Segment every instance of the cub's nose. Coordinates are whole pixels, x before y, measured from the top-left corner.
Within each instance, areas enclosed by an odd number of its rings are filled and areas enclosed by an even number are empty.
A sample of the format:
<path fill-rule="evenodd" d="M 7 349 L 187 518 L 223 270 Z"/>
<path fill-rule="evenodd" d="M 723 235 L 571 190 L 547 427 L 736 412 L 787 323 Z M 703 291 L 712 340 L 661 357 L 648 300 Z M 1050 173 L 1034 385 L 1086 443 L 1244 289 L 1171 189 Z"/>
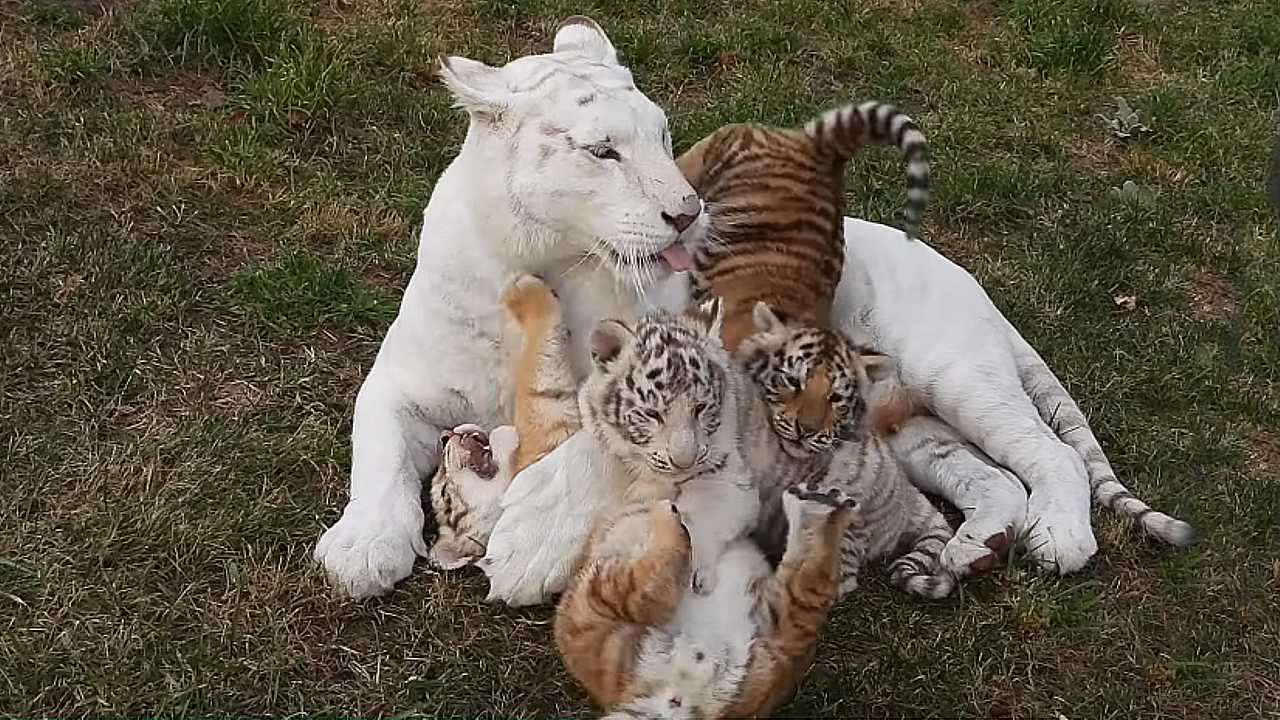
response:
<path fill-rule="evenodd" d="M 682 232 L 690 226 L 701 212 L 701 203 L 696 195 L 690 195 L 683 198 L 675 216 L 663 210 L 661 215 L 664 220 L 675 228 L 678 232 Z"/>

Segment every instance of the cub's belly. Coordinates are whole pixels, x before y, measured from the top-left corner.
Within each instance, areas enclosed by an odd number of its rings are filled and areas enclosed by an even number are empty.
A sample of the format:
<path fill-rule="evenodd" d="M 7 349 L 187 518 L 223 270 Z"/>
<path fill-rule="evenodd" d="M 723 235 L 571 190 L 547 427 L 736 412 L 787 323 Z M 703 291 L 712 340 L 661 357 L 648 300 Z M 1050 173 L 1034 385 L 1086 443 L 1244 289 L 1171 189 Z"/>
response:
<path fill-rule="evenodd" d="M 712 651 L 726 650 L 733 659 L 745 661 L 749 643 L 756 633 L 753 617 L 755 598 L 750 589 L 757 580 L 770 574 L 771 570 L 764 557 L 750 540 L 738 540 L 728 546 L 717 564 L 717 583 L 711 594 L 704 596 L 688 591 L 683 598 L 673 621 L 673 631 L 686 635 L 698 644 Z"/>

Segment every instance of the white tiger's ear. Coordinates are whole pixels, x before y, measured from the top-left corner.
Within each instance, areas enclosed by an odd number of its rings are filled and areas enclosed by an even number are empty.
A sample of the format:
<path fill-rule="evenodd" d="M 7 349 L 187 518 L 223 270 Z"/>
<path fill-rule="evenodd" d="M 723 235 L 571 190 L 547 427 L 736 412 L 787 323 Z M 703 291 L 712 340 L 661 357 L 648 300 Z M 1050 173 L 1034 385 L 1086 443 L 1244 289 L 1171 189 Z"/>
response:
<path fill-rule="evenodd" d="M 595 61 L 608 64 L 617 64 L 618 60 L 616 50 L 600 26 L 593 20 L 584 16 L 574 16 L 565 20 L 558 29 L 554 39 L 553 52 L 578 52 Z"/>
<path fill-rule="evenodd" d="M 511 103 L 511 93 L 501 76 L 501 70 L 481 62 L 458 56 L 440 56 L 439 61 L 439 75 L 454 97 L 456 107 L 466 110 L 470 115 L 491 121 L 496 120 Z"/>
<path fill-rule="evenodd" d="M 594 364 L 601 369 L 606 368 L 620 356 L 624 348 L 628 346 L 634 339 L 634 335 L 630 328 L 620 321 L 614 320 L 605 320 L 600 322 L 592 333 L 590 339 L 590 350 Z"/>
<path fill-rule="evenodd" d="M 782 329 L 784 324 L 772 310 L 764 301 L 758 301 L 753 309 L 753 320 L 755 327 L 758 332 L 774 332 Z"/>

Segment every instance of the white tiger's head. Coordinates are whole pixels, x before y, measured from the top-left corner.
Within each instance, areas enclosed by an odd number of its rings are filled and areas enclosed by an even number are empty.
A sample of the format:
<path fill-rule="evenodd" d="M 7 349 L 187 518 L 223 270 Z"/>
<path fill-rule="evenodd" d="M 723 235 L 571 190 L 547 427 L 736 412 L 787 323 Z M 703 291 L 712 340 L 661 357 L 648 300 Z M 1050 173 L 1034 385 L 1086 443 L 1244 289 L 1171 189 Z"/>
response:
<path fill-rule="evenodd" d="M 636 88 L 630 71 L 619 64 L 615 48 L 598 25 L 586 17 L 568 19 L 556 32 L 553 53 L 521 57 L 499 68 L 461 57 L 442 58 L 440 73 L 459 106 L 469 112 L 471 123 L 462 157 L 470 155 L 478 181 L 503 184 L 509 212 L 530 231 L 535 247 L 512 248 L 530 259 L 559 261 L 594 256 L 613 271 L 618 279 L 640 289 L 671 269 L 687 269 L 692 259 L 676 239 L 700 212 L 699 200 L 674 163 L 665 113 Z"/>
<path fill-rule="evenodd" d="M 602 321 L 589 338 L 594 367 L 579 393 L 584 426 L 594 433 L 613 455 L 647 478 L 676 486 L 702 474 L 722 469 L 735 449 L 736 378 L 719 340 L 718 319 L 690 314 L 678 316 L 658 312 L 641 319 L 632 327 L 615 320 Z"/>

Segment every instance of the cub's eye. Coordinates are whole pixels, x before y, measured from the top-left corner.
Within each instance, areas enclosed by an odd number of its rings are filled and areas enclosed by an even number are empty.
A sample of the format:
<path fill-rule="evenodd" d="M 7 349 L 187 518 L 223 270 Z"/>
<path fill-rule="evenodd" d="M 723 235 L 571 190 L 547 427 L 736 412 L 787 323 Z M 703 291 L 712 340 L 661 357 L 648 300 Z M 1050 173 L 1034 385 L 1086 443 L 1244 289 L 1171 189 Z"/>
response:
<path fill-rule="evenodd" d="M 784 380 L 786 387 L 794 391 L 799 391 L 801 388 L 801 381 L 797 378 L 793 376 L 786 376 Z"/>
<path fill-rule="evenodd" d="M 595 157 L 603 160 L 620 161 L 620 155 L 613 147 L 602 144 L 598 144 L 585 147 Z"/>
<path fill-rule="evenodd" d="M 643 412 L 644 416 L 655 421 L 660 422 L 662 421 L 662 415 L 657 411 L 653 409 L 645 409 Z"/>
<path fill-rule="evenodd" d="M 705 413 L 709 408 L 708 404 L 700 402 L 695 404 L 694 410 L 697 415 L 701 415 Z"/>
<path fill-rule="evenodd" d="M 846 398 L 843 394 L 839 393 L 831 393 L 828 398 L 829 402 L 833 404 L 839 404 L 844 402 Z"/>

